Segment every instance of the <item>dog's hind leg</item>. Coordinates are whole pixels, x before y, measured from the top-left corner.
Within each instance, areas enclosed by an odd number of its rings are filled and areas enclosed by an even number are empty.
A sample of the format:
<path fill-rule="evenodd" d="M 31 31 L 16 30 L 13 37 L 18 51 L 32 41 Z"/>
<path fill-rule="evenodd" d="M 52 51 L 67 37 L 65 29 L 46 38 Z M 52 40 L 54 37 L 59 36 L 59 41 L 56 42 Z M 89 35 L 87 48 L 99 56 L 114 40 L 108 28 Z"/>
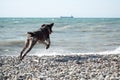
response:
<path fill-rule="evenodd" d="M 37 42 L 37 38 L 32 38 L 34 39 L 30 39 L 28 44 L 29 44 L 27 49 L 23 56 L 19 59 L 22 60 L 26 55 L 33 47 L 36 43 Z"/>
<path fill-rule="evenodd" d="M 22 55 L 27 48 L 28 48 L 30 42 L 28 38 L 25 43 L 25 45 L 23 49 L 20 54 L 20 60 L 22 57 Z"/>

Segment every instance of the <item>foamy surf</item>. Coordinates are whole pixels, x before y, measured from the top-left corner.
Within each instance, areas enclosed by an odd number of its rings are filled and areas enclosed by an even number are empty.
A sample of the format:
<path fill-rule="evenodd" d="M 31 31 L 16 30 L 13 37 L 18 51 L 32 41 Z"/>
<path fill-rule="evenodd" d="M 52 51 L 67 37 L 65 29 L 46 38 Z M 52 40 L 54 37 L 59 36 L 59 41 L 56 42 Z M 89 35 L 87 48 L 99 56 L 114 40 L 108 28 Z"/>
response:
<path fill-rule="evenodd" d="M 67 51 L 60 49 L 52 49 L 40 51 L 38 51 L 34 54 L 30 54 L 32 55 L 41 56 L 55 56 L 59 55 L 63 56 L 72 55 L 105 55 L 116 54 L 120 54 L 120 47 L 119 47 L 114 50 L 105 51 L 101 52 L 91 52 L 81 53 L 77 52 L 79 53 L 75 53 Z"/>

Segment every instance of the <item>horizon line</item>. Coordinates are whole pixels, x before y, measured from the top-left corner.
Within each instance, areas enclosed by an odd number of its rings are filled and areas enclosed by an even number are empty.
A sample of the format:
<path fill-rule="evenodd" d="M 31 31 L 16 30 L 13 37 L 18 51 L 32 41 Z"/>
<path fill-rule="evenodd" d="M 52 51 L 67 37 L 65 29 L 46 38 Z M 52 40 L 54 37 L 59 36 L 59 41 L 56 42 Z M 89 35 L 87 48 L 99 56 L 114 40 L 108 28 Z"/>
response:
<path fill-rule="evenodd" d="M 32 17 L 28 16 L 24 17 L 18 16 L 14 17 L 16 16 L 2 16 L 4 17 L 0 16 L 0 18 L 61 18 L 61 16 L 57 17 L 36 17 L 30 16 Z M 73 15 L 73 18 L 120 18 L 120 17 L 74 17 Z M 64 17 L 68 17 L 70 16 L 66 16 Z"/>

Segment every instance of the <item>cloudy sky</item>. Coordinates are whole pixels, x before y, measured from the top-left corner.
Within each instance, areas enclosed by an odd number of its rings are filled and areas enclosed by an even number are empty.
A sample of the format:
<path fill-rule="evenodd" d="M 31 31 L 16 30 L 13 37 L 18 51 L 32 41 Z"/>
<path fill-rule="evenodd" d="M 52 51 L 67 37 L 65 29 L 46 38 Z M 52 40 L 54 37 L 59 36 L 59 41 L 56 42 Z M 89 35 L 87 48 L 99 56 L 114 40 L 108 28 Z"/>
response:
<path fill-rule="evenodd" d="M 75 17 L 115 17 L 120 18 L 120 0 L 0 0 L 0 17 L 56 17 L 65 16 L 69 16 L 73 15 Z"/>

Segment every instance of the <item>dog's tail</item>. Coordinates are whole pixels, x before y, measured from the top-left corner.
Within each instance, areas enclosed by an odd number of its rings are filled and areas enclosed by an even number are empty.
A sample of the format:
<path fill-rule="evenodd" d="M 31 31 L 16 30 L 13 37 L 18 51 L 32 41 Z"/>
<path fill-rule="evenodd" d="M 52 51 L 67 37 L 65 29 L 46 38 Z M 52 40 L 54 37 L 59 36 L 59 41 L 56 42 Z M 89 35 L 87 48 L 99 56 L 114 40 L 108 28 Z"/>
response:
<path fill-rule="evenodd" d="M 26 33 L 31 35 L 31 37 L 35 35 L 34 34 L 33 32 L 28 32 Z"/>

